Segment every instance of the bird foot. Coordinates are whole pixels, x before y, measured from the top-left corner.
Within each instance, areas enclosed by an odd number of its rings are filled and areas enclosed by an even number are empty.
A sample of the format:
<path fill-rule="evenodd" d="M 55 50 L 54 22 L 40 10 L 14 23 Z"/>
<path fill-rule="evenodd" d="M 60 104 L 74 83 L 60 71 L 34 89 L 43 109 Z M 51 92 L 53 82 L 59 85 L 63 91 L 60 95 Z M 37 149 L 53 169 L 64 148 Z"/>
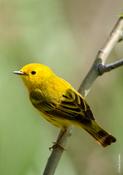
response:
<path fill-rule="evenodd" d="M 59 148 L 63 150 L 65 150 L 63 146 L 59 143 L 57 142 L 53 142 L 53 145 L 50 147 L 49 148 L 50 151 L 55 149 Z"/>

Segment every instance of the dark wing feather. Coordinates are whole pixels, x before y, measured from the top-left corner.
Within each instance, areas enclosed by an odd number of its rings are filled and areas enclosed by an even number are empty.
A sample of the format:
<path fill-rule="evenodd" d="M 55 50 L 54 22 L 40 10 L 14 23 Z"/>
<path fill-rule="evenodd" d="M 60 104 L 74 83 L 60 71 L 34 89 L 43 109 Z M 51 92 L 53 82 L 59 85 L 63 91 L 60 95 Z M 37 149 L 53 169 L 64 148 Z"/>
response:
<path fill-rule="evenodd" d="M 30 93 L 30 97 L 32 102 L 35 107 L 39 109 L 43 112 L 49 115 L 51 115 L 58 118 L 61 118 L 69 120 L 73 120 L 77 122 L 82 122 L 80 123 L 86 124 L 92 122 L 90 121 L 95 119 L 94 118 L 89 106 L 88 105 L 84 99 L 82 97 L 72 90 L 71 89 L 67 90 L 67 91 L 63 96 L 60 104 L 58 104 L 58 105 L 54 103 L 49 99 L 45 98 L 45 97 L 38 88 L 37 90 L 35 90 Z"/>
<path fill-rule="evenodd" d="M 94 120 L 94 117 L 90 109 L 90 108 L 84 99 L 78 94 L 74 91 L 70 89 L 68 90 L 67 91 L 65 95 L 63 95 L 63 99 L 60 104 L 59 106 L 59 110 L 62 111 L 69 113 L 71 117 L 70 116 L 69 120 L 75 120 L 84 124 L 86 123 L 86 124 L 91 122 L 91 120 Z"/>
<path fill-rule="evenodd" d="M 51 100 L 47 98 L 46 97 L 42 92 L 41 90 L 37 88 L 37 89 L 32 90 L 30 94 L 30 99 L 33 105 L 39 110 L 43 112 L 47 112 L 50 111 L 55 110 L 56 106 L 52 101 L 51 103 Z"/>

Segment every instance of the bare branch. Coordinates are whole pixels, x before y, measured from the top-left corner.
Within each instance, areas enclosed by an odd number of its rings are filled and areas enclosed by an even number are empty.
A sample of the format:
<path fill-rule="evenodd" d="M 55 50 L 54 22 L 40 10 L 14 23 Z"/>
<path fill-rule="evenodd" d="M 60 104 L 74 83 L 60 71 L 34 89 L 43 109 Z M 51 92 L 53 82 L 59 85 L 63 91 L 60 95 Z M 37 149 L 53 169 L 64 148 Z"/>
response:
<path fill-rule="evenodd" d="M 123 36 L 123 17 L 120 17 L 109 37 L 104 46 L 98 53 L 94 62 L 90 70 L 85 78 L 81 84 L 80 87 L 78 91 L 84 96 L 86 96 L 89 92 L 91 88 L 92 85 L 98 76 L 99 76 L 105 72 L 109 71 L 122 65 L 123 60 L 119 63 L 120 62 L 116 62 L 112 64 L 110 64 L 105 66 L 104 63 L 105 65 L 106 60 L 114 47 L 117 43 L 117 42 L 121 40 Z M 57 140 L 58 140 L 58 142 L 55 147 L 54 147 L 50 156 L 47 162 L 43 175 L 53 175 L 60 159 L 64 150 L 64 148 L 70 135 L 71 127 L 68 127 L 65 132 L 62 130 L 61 130 Z M 61 133 L 62 135 L 61 140 L 59 140 Z"/>
<path fill-rule="evenodd" d="M 67 140 L 71 134 L 72 128 L 73 127 L 70 127 L 66 129 L 68 130 L 64 132 L 64 130 L 61 130 L 58 136 L 55 147 L 53 147 L 53 150 L 50 157 L 49 158 L 47 162 L 47 164 L 45 168 L 44 174 L 42 175 L 53 175 L 55 172 L 55 170 L 57 166 L 63 152 L 64 151 Z M 60 136 L 62 135 L 63 137 Z M 60 137 L 60 141 L 59 139 Z"/>
<path fill-rule="evenodd" d="M 120 17 L 115 26 L 114 27 L 114 28 L 111 33 L 103 48 L 100 50 L 98 55 L 96 56 L 102 60 L 102 64 L 105 64 L 107 58 L 116 44 L 117 44 L 117 42 L 123 38 L 123 17 Z"/>
<path fill-rule="evenodd" d="M 114 28 L 111 33 L 104 46 L 102 49 L 100 49 L 92 66 L 90 70 L 87 75 L 83 81 L 80 86 L 79 91 L 83 96 L 86 96 L 89 92 L 93 83 L 100 74 L 100 69 L 99 71 L 98 66 L 103 65 L 105 64 L 106 60 L 114 47 L 121 38 L 122 38 L 123 34 L 123 17 L 120 17 L 118 20 L 118 21 L 114 27 Z"/>

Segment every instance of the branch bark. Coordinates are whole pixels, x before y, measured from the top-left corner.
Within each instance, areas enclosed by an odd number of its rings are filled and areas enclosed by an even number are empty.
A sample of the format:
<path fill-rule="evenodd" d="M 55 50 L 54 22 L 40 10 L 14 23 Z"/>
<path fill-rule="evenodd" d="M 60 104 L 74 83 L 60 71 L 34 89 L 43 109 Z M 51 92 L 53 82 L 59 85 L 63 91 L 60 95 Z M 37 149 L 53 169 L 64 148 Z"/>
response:
<path fill-rule="evenodd" d="M 92 85 L 97 78 L 98 77 L 106 72 L 111 71 L 111 70 L 123 65 L 123 60 L 120 60 L 116 62 L 109 64 L 106 65 L 105 63 L 109 55 L 114 47 L 117 43 L 117 42 L 122 40 L 123 34 L 123 17 L 120 17 L 117 22 L 112 31 L 103 48 L 99 50 L 99 51 L 93 64 L 90 70 L 83 81 L 82 82 L 78 91 L 84 96 L 87 96 L 90 90 Z M 72 127 L 70 125 L 65 131 L 61 130 L 57 140 L 56 142 L 57 144 L 53 149 L 49 158 L 46 165 L 43 175 L 53 175 L 55 172 L 57 166 L 62 155 L 67 142 L 69 137 L 71 134 Z M 62 136 L 62 137 L 59 136 L 63 135 Z M 58 139 L 61 138 L 60 140 Z"/>

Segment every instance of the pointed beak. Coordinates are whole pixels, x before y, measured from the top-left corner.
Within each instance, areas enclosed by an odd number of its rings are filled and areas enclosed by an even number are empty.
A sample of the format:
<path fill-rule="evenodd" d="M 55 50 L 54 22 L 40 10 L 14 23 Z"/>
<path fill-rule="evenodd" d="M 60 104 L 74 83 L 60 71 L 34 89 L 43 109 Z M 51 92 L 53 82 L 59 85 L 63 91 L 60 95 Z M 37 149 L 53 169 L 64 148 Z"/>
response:
<path fill-rule="evenodd" d="M 21 75 L 25 75 L 27 74 L 21 71 L 13 71 L 14 74 Z"/>

